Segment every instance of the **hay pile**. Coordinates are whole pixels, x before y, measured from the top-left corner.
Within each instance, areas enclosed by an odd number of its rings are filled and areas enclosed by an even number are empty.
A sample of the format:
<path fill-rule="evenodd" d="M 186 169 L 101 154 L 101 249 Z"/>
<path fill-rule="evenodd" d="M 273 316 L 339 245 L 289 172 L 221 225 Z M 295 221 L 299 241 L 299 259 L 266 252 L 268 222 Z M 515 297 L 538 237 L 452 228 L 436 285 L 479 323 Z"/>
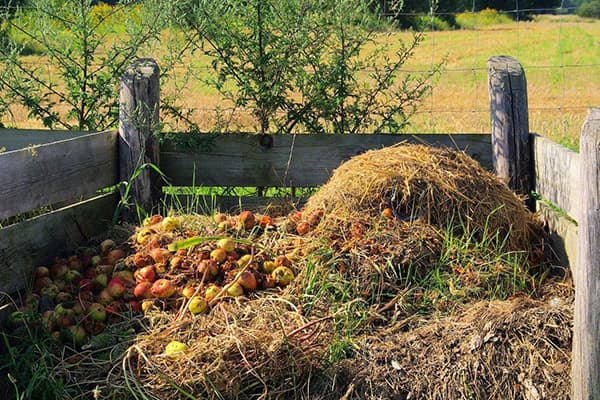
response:
<path fill-rule="evenodd" d="M 457 234 L 470 233 L 480 238 L 497 233 L 500 241 L 507 237 L 506 250 L 522 250 L 537 239 L 538 230 L 532 216 L 524 207 L 521 201 L 508 187 L 492 174 L 484 169 L 474 160 L 462 152 L 419 145 L 400 144 L 395 146 L 369 151 L 353 158 L 336 169 L 331 178 L 306 204 L 305 213 L 310 215 L 320 210 L 324 215 L 314 233 L 318 235 L 333 236 L 338 235 L 347 240 L 355 236 L 357 231 L 368 229 L 380 218 L 382 210 L 390 207 L 397 219 L 408 221 L 419 220 L 440 230 L 451 229 Z"/>
<path fill-rule="evenodd" d="M 188 398 L 184 393 L 193 393 L 195 398 L 219 398 L 223 395 L 238 398 L 251 398 L 267 394 L 284 398 L 294 397 L 294 393 L 302 390 L 313 370 L 318 368 L 326 352 L 330 329 L 325 329 L 328 318 L 310 321 L 301 315 L 291 302 L 272 296 L 265 297 L 243 302 L 222 302 L 201 318 L 186 317 L 175 321 L 167 315 L 157 310 L 153 317 L 160 319 L 138 343 L 130 349 L 127 362 L 129 373 L 147 393 L 158 399 L 171 399 Z M 183 355 L 173 358 L 163 354 L 166 345 L 173 340 L 189 343 L 189 347 Z"/>
<path fill-rule="evenodd" d="M 342 363 L 348 380 L 345 387 L 348 399 L 504 399 L 568 399 L 570 391 L 570 371 L 573 309 L 571 299 L 553 298 L 546 302 L 520 298 L 513 301 L 479 302 L 450 317 L 434 318 L 426 324 L 410 331 L 400 324 L 365 338 L 359 355 Z"/>

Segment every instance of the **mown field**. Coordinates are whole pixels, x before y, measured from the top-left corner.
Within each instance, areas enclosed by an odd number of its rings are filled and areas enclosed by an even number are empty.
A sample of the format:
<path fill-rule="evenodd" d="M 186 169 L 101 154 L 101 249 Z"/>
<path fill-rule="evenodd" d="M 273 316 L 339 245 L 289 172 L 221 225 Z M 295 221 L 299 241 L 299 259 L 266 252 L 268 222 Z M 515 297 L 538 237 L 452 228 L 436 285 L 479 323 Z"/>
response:
<path fill-rule="evenodd" d="M 489 111 L 486 60 L 493 55 L 509 55 L 518 59 L 524 66 L 528 82 L 531 131 L 541 134 L 575 147 L 588 107 L 600 105 L 600 21 L 582 19 L 571 16 L 545 16 L 530 22 L 522 22 L 483 27 L 478 29 L 429 32 L 406 68 L 407 72 L 428 70 L 434 64 L 445 61 L 442 73 L 435 81 L 433 92 L 423 103 L 411 123 L 408 132 L 489 132 Z M 179 95 L 182 108 L 194 110 L 192 117 L 204 129 L 209 129 L 216 119 L 216 107 L 226 110 L 228 106 L 214 89 L 201 83 L 210 71 L 208 58 L 196 57 L 175 69 L 173 77 L 163 85 L 163 95 Z M 41 127 L 41 122 L 28 120 L 26 110 L 15 107 L 10 121 L 2 121 L 8 125 L 20 127 Z M 255 122 L 247 109 L 234 115 L 232 126 L 252 130 Z M 379 42 L 389 42 L 391 53 L 401 40 L 410 40 L 410 32 L 395 32 L 378 37 Z M 154 58 L 163 51 L 159 48 L 154 48 L 141 55 Z M 28 62 L 45 64 L 44 56 L 28 56 Z M 228 120 L 229 114 L 224 110 L 224 115 Z M 52 76 L 52 66 L 47 71 Z M 193 74 L 189 75 L 190 64 Z"/>

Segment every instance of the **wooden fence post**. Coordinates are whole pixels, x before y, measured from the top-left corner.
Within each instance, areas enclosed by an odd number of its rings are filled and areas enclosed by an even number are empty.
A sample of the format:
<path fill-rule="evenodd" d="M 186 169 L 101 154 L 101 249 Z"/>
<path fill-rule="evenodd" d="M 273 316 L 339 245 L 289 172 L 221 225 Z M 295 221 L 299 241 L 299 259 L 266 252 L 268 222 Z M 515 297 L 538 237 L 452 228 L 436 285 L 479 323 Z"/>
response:
<path fill-rule="evenodd" d="M 533 173 L 532 148 L 529 131 L 528 112 L 527 86 L 524 70 L 516 59 L 506 56 L 496 56 L 489 59 L 487 63 L 491 118 L 491 130 L 493 153 L 493 161 L 496 174 L 501 178 L 505 179 L 509 187 L 518 194 L 527 196 L 526 204 L 532 211 L 536 205 L 530 194 L 533 187 Z"/>
<path fill-rule="evenodd" d="M 585 400 L 600 399 L 600 108 L 594 108 L 589 113 L 583 126 L 580 141 L 580 171 L 581 209 L 578 216 L 578 240 L 577 265 L 574 272 L 575 298 L 574 330 L 572 360 L 572 378 L 573 400 Z"/>
<path fill-rule="evenodd" d="M 158 128 L 159 122 L 160 89 L 159 84 L 159 67 L 154 59 L 138 59 L 127 68 L 121 80 L 119 122 L 119 150 L 120 182 L 127 182 L 131 185 L 129 193 L 128 204 L 136 203 L 147 211 L 151 210 L 160 193 L 160 187 L 157 174 L 150 168 L 139 169 L 143 164 L 150 163 L 159 166 L 159 150 L 158 141 L 153 134 Z M 124 210 L 124 218 L 129 219 L 135 217 L 133 210 Z M 121 195 L 124 196 L 125 187 L 121 187 Z M 133 178 L 135 173 L 140 173 L 137 177 Z"/>

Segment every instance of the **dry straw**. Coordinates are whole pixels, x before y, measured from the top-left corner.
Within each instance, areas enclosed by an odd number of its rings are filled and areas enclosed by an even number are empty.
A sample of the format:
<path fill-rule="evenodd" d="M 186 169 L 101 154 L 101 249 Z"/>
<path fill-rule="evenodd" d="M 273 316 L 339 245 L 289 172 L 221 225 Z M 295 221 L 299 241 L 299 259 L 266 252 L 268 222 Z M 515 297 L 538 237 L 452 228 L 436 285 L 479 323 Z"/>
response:
<path fill-rule="evenodd" d="M 346 162 L 336 169 L 331 178 L 307 203 L 305 212 L 309 214 L 319 210 L 324 210 L 324 217 L 316 230 L 317 234 L 330 235 L 338 233 L 347 238 L 352 236 L 357 224 L 368 225 L 377 220 L 385 208 L 391 208 L 398 219 L 409 221 L 418 219 L 441 230 L 451 227 L 458 233 L 464 231 L 480 236 L 498 233 L 500 240 L 507 238 L 505 250 L 525 250 L 536 238 L 537 227 L 532 216 L 523 206 L 522 201 L 491 173 L 485 170 L 474 160 L 462 152 L 419 145 L 400 144 L 395 146 L 369 151 Z"/>
<path fill-rule="evenodd" d="M 511 301 L 479 302 L 450 317 L 433 318 L 424 325 L 409 331 L 400 324 L 397 330 L 394 326 L 363 339 L 360 355 L 345 362 L 343 368 L 349 379 L 343 384 L 347 386 L 347 399 L 472 399 L 476 400 L 493 399 L 568 399 L 570 391 L 570 362 L 572 317 L 573 313 L 571 300 L 555 297 L 543 302 L 522 298 Z"/>

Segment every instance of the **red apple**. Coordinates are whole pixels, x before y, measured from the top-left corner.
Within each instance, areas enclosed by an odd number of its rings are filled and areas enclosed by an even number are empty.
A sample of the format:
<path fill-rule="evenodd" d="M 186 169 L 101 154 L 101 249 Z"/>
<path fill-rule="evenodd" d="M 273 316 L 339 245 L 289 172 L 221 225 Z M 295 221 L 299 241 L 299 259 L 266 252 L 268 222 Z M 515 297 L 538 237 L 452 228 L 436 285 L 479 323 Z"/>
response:
<path fill-rule="evenodd" d="M 152 294 L 158 298 L 163 299 L 167 298 L 173 295 L 176 291 L 176 287 L 172 280 L 164 279 L 157 279 L 152 286 L 151 290 Z"/>
<path fill-rule="evenodd" d="M 152 282 L 146 281 L 142 281 L 136 285 L 133 292 L 136 298 L 143 299 L 150 298 L 152 294 L 150 289 L 152 288 Z"/>
<path fill-rule="evenodd" d="M 120 298 L 123 294 L 127 288 L 124 282 L 124 281 L 117 277 L 113 277 L 108 283 L 106 288 L 109 294 L 114 298 Z"/>
<path fill-rule="evenodd" d="M 240 284 L 244 289 L 248 291 L 252 291 L 256 290 L 257 285 L 257 281 L 255 275 L 251 272 L 247 270 L 242 272 L 236 282 Z"/>
<path fill-rule="evenodd" d="M 310 230 L 310 226 L 308 222 L 305 222 L 303 221 L 297 224 L 296 230 L 297 234 L 302 236 L 306 235 L 309 231 Z"/>
<path fill-rule="evenodd" d="M 135 271 L 134 276 L 136 282 L 140 282 L 144 281 L 153 282 L 156 280 L 156 274 L 154 266 L 150 265 L 149 265 Z"/>

